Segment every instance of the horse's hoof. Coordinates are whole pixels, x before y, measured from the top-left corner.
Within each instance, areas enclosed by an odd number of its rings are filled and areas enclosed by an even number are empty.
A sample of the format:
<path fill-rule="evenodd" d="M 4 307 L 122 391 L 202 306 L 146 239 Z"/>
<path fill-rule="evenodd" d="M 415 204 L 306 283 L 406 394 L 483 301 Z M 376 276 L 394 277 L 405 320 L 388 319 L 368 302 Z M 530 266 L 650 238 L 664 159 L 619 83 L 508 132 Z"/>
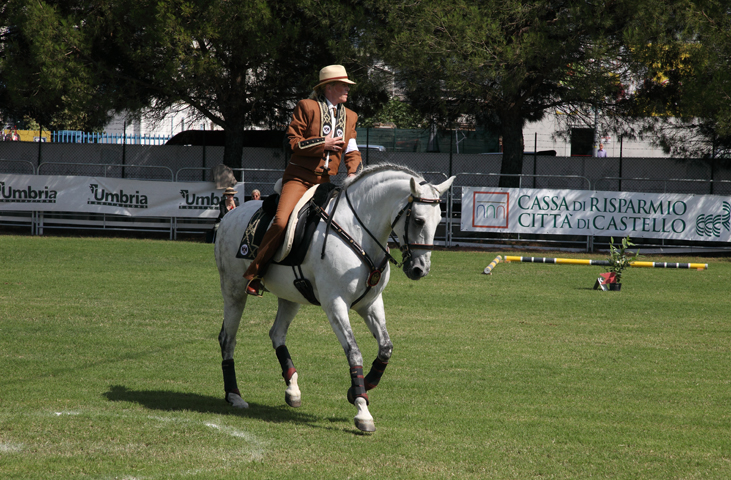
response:
<path fill-rule="evenodd" d="M 360 421 L 357 419 L 355 419 L 355 425 L 360 431 L 368 433 L 376 432 L 376 428 L 374 423 L 373 420 Z"/>
<path fill-rule="evenodd" d="M 355 425 L 360 431 L 365 432 L 375 432 L 376 428 L 372 417 L 368 410 L 366 401 L 363 397 L 359 397 L 355 399 L 355 404 L 358 409 L 358 414 L 354 418 Z"/>
<path fill-rule="evenodd" d="M 227 392 L 225 398 L 228 403 L 233 407 L 242 409 L 249 408 L 249 404 L 242 399 L 240 395 L 232 392 Z"/>
<path fill-rule="evenodd" d="M 294 372 L 289 381 L 288 387 L 285 392 L 285 401 L 290 407 L 297 408 L 301 406 L 301 392 L 298 386 L 298 373 Z"/>
<path fill-rule="evenodd" d="M 301 407 L 301 396 L 293 396 L 285 392 L 285 402 L 291 407 L 296 408 Z"/>

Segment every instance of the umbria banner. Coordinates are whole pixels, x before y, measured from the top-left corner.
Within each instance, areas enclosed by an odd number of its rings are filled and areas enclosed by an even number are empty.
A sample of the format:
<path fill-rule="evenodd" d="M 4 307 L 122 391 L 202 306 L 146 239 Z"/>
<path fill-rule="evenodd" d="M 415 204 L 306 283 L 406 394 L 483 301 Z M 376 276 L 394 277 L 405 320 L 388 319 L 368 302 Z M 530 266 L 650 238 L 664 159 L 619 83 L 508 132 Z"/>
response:
<path fill-rule="evenodd" d="M 97 177 L 25 175 L 0 174 L 0 211 L 54 211 L 104 213 L 133 216 L 160 217 L 217 217 L 222 191 L 216 189 L 214 182 L 166 182 Z"/>
<path fill-rule="evenodd" d="M 461 226 L 462 231 L 601 236 L 659 238 L 701 241 L 731 241 L 731 198 L 708 195 L 659 194 L 624 192 L 538 189 L 514 189 L 483 187 L 462 187 Z"/>

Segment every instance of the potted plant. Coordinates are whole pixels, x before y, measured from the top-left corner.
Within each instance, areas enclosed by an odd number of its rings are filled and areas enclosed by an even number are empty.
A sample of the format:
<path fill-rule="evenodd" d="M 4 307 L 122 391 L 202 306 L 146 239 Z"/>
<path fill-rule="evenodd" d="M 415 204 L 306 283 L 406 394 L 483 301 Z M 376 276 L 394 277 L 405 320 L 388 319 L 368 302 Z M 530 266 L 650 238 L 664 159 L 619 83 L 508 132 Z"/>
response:
<path fill-rule="evenodd" d="M 621 278 L 624 270 L 629 267 L 631 262 L 635 261 L 639 255 L 639 248 L 632 256 L 632 252 L 628 252 L 628 248 L 636 245 L 630 241 L 629 236 L 623 238 L 620 246 L 615 246 L 613 237 L 610 237 L 610 248 L 609 263 L 607 279 L 609 290 L 621 290 Z"/>

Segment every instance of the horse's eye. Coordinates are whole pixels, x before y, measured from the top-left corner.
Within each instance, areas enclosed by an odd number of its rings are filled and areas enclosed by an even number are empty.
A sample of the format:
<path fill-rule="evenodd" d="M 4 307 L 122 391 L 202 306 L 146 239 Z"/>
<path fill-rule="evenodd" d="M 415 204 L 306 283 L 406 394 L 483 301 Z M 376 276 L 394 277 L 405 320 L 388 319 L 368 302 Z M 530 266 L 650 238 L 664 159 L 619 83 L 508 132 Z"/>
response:
<path fill-rule="evenodd" d="M 423 226 L 425 224 L 425 220 L 422 218 L 415 218 L 414 221 L 415 224 L 419 226 Z"/>

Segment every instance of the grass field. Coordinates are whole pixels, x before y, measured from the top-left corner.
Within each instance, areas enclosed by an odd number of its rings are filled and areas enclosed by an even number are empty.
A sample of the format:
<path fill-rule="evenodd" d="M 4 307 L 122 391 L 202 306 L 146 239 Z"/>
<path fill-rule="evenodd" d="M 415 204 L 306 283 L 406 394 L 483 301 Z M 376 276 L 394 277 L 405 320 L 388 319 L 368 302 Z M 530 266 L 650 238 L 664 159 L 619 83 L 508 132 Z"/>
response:
<path fill-rule="evenodd" d="M 727 258 L 645 257 L 641 260 L 709 263 L 708 271 L 631 269 L 624 274 L 622 292 L 602 292 L 591 289 L 602 267 L 511 263 L 498 265 L 489 277 L 480 273 L 499 252 L 434 252 L 431 275 L 416 283 L 396 271 L 384 296 L 394 354 L 380 386 L 369 395 L 378 432 L 364 436 L 353 427 L 354 408 L 344 398 L 350 382 L 346 359 L 322 311 L 315 307 L 304 307 L 291 327 L 287 343 L 299 372 L 304 406 L 293 410 L 284 404 L 284 384 L 268 336 L 277 303 L 272 295 L 250 301 L 239 331 L 236 361 L 240 387 L 251 408 L 237 412 L 225 404 L 217 338 L 222 318 L 222 304 L 211 244 L 119 239 L 0 236 L 0 479 L 346 479 L 444 479 L 552 479 L 575 478 L 650 479 L 731 479 L 731 260 Z M 359 318 L 353 317 L 354 332 L 369 365 L 378 348 Z M 602 256 L 571 254 L 579 259 Z"/>

